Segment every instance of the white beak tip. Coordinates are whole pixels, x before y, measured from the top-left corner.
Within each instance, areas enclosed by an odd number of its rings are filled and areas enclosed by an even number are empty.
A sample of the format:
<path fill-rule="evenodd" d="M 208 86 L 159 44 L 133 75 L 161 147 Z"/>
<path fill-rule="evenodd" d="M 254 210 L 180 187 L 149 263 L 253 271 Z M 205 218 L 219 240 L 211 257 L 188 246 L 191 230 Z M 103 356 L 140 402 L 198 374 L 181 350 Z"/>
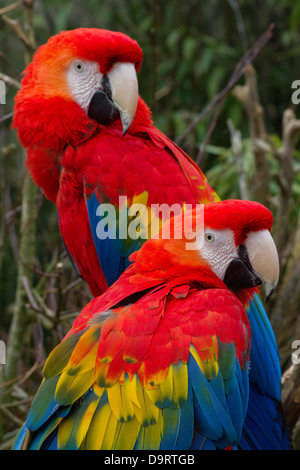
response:
<path fill-rule="evenodd" d="M 132 121 L 132 119 L 128 119 L 128 115 L 124 113 L 120 112 L 121 122 L 122 122 L 123 136 L 123 138 L 126 134 L 131 125 Z"/>
<path fill-rule="evenodd" d="M 277 285 L 278 281 L 278 280 L 275 282 L 263 282 L 263 286 L 265 291 L 266 299 L 266 303 L 269 302 L 269 301 L 273 294 Z"/>
<path fill-rule="evenodd" d="M 273 294 L 275 289 L 273 288 L 274 289 L 270 289 L 272 290 L 267 293 L 266 291 L 266 303 L 268 303 L 270 299 Z"/>

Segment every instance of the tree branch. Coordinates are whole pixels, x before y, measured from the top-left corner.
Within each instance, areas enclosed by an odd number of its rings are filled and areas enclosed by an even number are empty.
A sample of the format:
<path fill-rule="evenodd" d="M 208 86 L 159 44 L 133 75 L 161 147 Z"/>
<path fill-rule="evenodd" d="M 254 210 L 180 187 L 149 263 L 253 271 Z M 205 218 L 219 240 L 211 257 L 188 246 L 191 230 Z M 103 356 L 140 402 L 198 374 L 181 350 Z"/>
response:
<path fill-rule="evenodd" d="M 260 103 L 255 70 L 251 65 L 248 65 L 245 72 L 245 85 L 241 86 L 236 86 L 232 93 L 244 106 L 248 115 L 252 148 L 255 160 L 256 170 L 252 183 L 253 191 L 253 198 L 263 204 L 267 203 L 269 192 L 268 184 L 269 180 L 269 175 L 266 157 L 266 153 L 257 142 L 263 141 L 264 143 L 268 139 L 263 118 L 264 112 L 263 108 Z"/>
<path fill-rule="evenodd" d="M 272 32 L 275 26 L 274 24 L 271 24 L 263 34 L 239 61 L 236 66 L 227 84 L 219 94 L 217 94 L 214 98 L 196 118 L 192 122 L 182 134 L 175 140 L 176 144 L 179 144 L 194 128 L 214 107 L 220 100 L 224 98 L 227 94 L 237 82 L 244 73 L 248 65 L 254 60 L 257 55 L 269 40 L 272 36 Z"/>
<path fill-rule="evenodd" d="M 9 26 L 10 26 L 16 35 L 23 43 L 26 47 L 31 53 L 34 52 L 35 48 L 36 48 L 35 43 L 32 36 L 26 35 L 23 29 L 18 20 L 14 20 L 3 14 L 2 17 L 3 21 Z M 24 2 L 25 4 L 26 6 L 26 2 Z"/>
<path fill-rule="evenodd" d="M 228 118 L 227 123 L 229 129 L 231 140 L 232 149 L 235 156 L 237 169 L 238 173 L 238 180 L 241 198 L 245 200 L 249 200 L 249 192 L 245 173 L 244 169 L 242 153 L 242 142 L 240 130 L 236 130 L 231 120 Z"/>
<path fill-rule="evenodd" d="M 287 424 L 292 431 L 292 442 L 295 449 L 300 449 L 300 383 L 299 364 L 292 364 L 282 377 L 282 397 L 283 407 Z"/>
<path fill-rule="evenodd" d="M 18 0 L 12 4 L 7 6 L 0 9 L 0 16 L 5 15 L 5 14 L 10 12 L 18 8 L 23 5 L 23 0 Z"/>
<path fill-rule="evenodd" d="M 27 268 L 33 266 L 35 262 L 36 228 L 37 206 L 37 188 L 27 170 L 25 170 L 22 191 L 22 203 L 20 227 L 19 254 L 19 260 L 17 268 L 17 284 L 15 298 L 13 317 L 10 329 L 7 350 L 6 364 L 4 370 L 4 380 L 8 381 L 17 376 L 20 360 L 22 356 L 22 351 L 24 336 L 24 332 L 29 320 L 27 308 L 27 294 L 23 284 L 24 276 L 28 281 L 28 285 L 32 285 L 32 270 Z M 8 19 L 8 23 L 12 28 L 15 33 L 27 47 L 25 53 L 24 60 L 26 65 L 30 62 L 34 45 L 33 20 L 33 0 L 23 0 L 25 8 L 24 11 L 24 26 L 25 34 L 18 21 Z"/>
<path fill-rule="evenodd" d="M 298 313 L 300 301 L 300 265 L 299 261 L 300 257 L 300 216 L 299 214 L 297 226 L 294 232 L 294 238 L 293 243 L 290 247 L 291 254 L 288 258 L 284 271 L 284 275 L 277 293 L 275 291 L 274 300 L 272 298 L 272 304 L 271 321 L 281 354 L 283 364 L 290 355 L 290 342 L 291 332 L 299 331 L 300 323 L 298 326 Z M 277 227 L 282 223 L 279 217 Z M 288 315 L 283 315 L 283 312 L 288 312 Z M 276 229 L 274 232 L 274 237 L 276 234 Z"/>
<path fill-rule="evenodd" d="M 17 90 L 20 89 L 21 85 L 20 82 L 5 74 L 0 72 L 0 80 L 1 80 L 11 87 L 17 89 Z"/>
<path fill-rule="evenodd" d="M 294 111 L 290 109 L 288 109 L 284 112 L 282 124 L 282 146 L 275 154 L 280 164 L 280 172 L 278 175 L 278 180 L 281 192 L 280 194 L 277 218 L 274 231 L 276 244 L 280 254 L 285 249 L 287 240 L 290 232 L 289 222 L 291 209 L 292 185 L 293 185 L 295 173 L 294 166 L 294 157 L 295 139 L 300 133 L 300 120 L 296 119 Z"/>

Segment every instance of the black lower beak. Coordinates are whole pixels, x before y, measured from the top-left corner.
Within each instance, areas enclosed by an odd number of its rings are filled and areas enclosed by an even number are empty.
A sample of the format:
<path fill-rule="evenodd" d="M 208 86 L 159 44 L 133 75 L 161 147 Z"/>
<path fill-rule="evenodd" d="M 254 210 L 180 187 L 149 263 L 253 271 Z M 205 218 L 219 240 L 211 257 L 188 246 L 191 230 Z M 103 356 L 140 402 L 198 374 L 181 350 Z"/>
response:
<path fill-rule="evenodd" d="M 108 94 L 104 90 L 98 89 L 95 93 L 92 98 L 89 106 L 88 113 L 87 113 L 90 118 L 95 120 L 102 125 L 106 125 L 110 124 L 116 120 L 120 117 L 119 111 Z"/>
<path fill-rule="evenodd" d="M 223 281 L 227 285 L 229 289 L 233 290 L 238 291 L 242 289 L 255 287 L 261 285 L 262 283 L 261 279 L 257 276 L 255 274 L 248 265 L 246 265 L 241 259 L 237 258 L 232 260 L 227 269 Z"/>

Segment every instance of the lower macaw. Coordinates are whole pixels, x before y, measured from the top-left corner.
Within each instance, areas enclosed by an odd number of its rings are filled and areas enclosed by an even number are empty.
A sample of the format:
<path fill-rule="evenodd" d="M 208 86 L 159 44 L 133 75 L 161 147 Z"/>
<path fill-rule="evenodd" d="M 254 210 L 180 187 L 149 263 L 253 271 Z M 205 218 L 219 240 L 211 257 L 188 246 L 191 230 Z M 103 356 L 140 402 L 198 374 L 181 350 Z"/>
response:
<path fill-rule="evenodd" d="M 151 236 L 147 218 L 140 222 L 140 238 L 120 237 L 119 221 L 125 215 L 128 224 L 137 217 L 129 211 L 135 204 L 141 204 L 157 220 L 159 229 L 164 219 L 160 209 L 163 204 L 171 208 L 175 203 L 184 208 L 189 204 L 214 202 L 219 200 L 201 171 L 189 157 L 153 125 L 148 107 L 138 94 L 137 72 L 142 62 L 142 51 L 136 42 L 124 34 L 104 30 L 80 28 L 72 31 L 65 31 L 51 38 L 48 43 L 40 47 L 25 72 L 20 90 L 15 97 L 14 123 L 20 140 L 27 149 L 27 166 L 34 180 L 57 206 L 60 230 L 66 248 L 78 271 L 86 281 L 95 297 L 105 291 L 130 264 L 130 255 L 141 247 L 145 240 Z M 252 331 L 249 414 L 243 442 L 244 448 L 276 448 L 288 446 L 282 436 L 282 415 L 280 410 L 281 390 L 281 373 L 277 347 L 271 326 L 259 297 L 255 295 L 247 308 L 247 312 Z M 116 212 L 111 216 L 101 210 L 108 204 Z M 265 428 L 270 429 L 266 437 Z"/>
<path fill-rule="evenodd" d="M 273 215 L 263 206 L 254 202 L 230 200 L 204 206 L 204 223 L 197 224 L 196 210 L 188 211 L 193 237 L 176 222 L 182 215 L 172 218 L 169 240 L 161 237 L 148 240 L 131 258 L 132 264 L 103 295 L 91 301 L 76 319 L 69 333 L 53 351 L 46 362 L 43 373 L 44 379 L 34 399 L 26 422 L 15 440 L 14 449 L 30 449 L 153 450 L 222 449 L 239 444 L 248 407 L 249 387 L 249 359 L 251 339 L 251 330 L 245 307 L 257 290 L 256 286 L 262 283 L 267 293 L 275 289 L 279 274 L 279 262 L 275 245 L 270 233 Z"/>

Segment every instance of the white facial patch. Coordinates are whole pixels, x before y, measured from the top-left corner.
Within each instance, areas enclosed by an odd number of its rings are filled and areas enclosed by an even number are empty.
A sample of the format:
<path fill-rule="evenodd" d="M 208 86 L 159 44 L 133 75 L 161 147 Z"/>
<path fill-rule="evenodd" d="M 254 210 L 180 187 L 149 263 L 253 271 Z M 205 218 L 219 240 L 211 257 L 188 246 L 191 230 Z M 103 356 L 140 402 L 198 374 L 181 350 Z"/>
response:
<path fill-rule="evenodd" d="M 224 279 L 225 273 L 228 266 L 234 258 L 238 258 L 238 254 L 234 239 L 234 234 L 230 229 L 218 230 L 214 230 L 209 228 L 205 228 L 204 235 L 201 235 L 201 243 L 199 243 L 199 250 L 201 257 L 205 259 L 209 264 L 214 273 L 222 280 Z"/>
<path fill-rule="evenodd" d="M 101 81 L 103 76 L 99 70 L 99 64 L 96 62 L 78 59 L 75 59 L 70 65 L 67 71 L 67 80 L 69 88 L 75 100 L 82 109 L 87 113 L 91 100 L 95 92 L 101 88 Z"/>

